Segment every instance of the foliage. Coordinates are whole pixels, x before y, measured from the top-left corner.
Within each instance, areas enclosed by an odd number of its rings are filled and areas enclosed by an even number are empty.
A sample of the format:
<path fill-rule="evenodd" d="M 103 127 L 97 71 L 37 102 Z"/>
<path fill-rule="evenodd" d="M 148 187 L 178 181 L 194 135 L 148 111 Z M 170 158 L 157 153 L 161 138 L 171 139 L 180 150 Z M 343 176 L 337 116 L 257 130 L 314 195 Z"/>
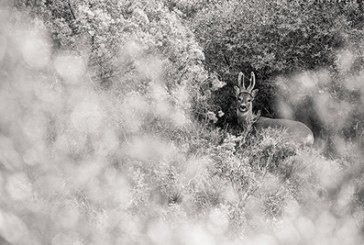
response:
<path fill-rule="evenodd" d="M 196 15 L 188 20 L 193 24 L 195 34 L 203 47 L 206 57 L 205 64 L 208 69 L 217 73 L 223 81 L 227 82 L 230 87 L 236 83 L 238 71 L 246 72 L 255 71 L 258 79 L 257 86 L 264 96 L 260 96 L 257 101 L 257 108 L 261 109 L 264 115 L 274 116 L 279 113 L 272 102 L 277 97 L 277 89 L 273 79 L 278 75 L 283 75 L 287 73 L 297 73 L 301 71 L 318 69 L 324 66 L 330 69 L 335 69 L 336 52 L 363 34 L 359 21 L 361 15 L 353 15 L 361 10 L 356 3 L 349 3 L 343 6 L 335 3 L 319 3 L 315 1 L 256 1 L 221 1 L 208 4 Z M 229 94 L 232 94 L 232 88 L 216 92 L 213 102 L 220 106 L 226 115 L 224 123 L 234 124 L 234 118 L 229 118 L 229 109 L 232 102 Z"/>
<path fill-rule="evenodd" d="M 183 16 L 176 10 L 190 7 L 188 0 L 172 7 L 165 1 L 91 1 L 15 1 L 16 9 L 5 14 L 0 29 L 0 146 L 0 240 L 16 244 L 226 244 L 247 242 L 253 244 L 311 244 L 317 241 L 338 242 L 345 244 L 361 244 L 360 229 L 352 224 L 362 218 L 353 219 L 353 214 L 362 214 L 360 180 L 361 174 L 349 179 L 342 171 L 350 167 L 355 158 L 330 159 L 323 157 L 320 152 L 287 142 L 285 130 L 267 130 L 251 135 L 243 144 L 239 135 L 224 129 L 214 127 L 208 122 L 220 119 L 226 112 L 213 103 L 211 95 L 214 91 L 226 90 L 219 71 L 210 72 L 209 78 L 202 64 L 204 54 L 184 20 L 199 15 Z M 201 1 L 194 11 L 205 14 L 206 2 Z M 228 7 L 219 1 L 212 3 Z"/>
<path fill-rule="evenodd" d="M 143 93 L 152 82 L 161 82 L 171 93 L 172 98 L 178 106 L 183 107 L 189 104 L 178 100 L 179 92 L 185 91 L 186 100 L 195 100 L 195 113 L 202 115 L 207 112 L 208 106 L 206 102 L 209 96 L 207 90 L 201 97 L 199 88 L 209 83 L 208 75 L 203 66 L 204 55 L 199 45 L 195 40 L 191 31 L 181 23 L 178 12 L 170 11 L 164 6 L 163 1 L 96 1 L 92 0 L 74 1 L 44 1 L 36 2 L 17 0 L 14 5 L 19 8 L 24 8 L 37 18 L 41 18 L 52 35 L 56 50 L 64 50 L 80 55 L 87 60 L 88 66 L 92 72 L 91 76 L 94 84 L 106 88 L 113 86 L 114 90 L 138 90 Z"/>

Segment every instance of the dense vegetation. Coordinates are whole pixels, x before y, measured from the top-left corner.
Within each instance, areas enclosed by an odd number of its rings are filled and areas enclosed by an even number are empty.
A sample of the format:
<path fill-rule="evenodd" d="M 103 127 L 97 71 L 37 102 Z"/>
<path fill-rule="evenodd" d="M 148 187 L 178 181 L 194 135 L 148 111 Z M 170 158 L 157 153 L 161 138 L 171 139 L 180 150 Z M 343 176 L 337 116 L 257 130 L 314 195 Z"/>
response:
<path fill-rule="evenodd" d="M 258 0 L 249 2 L 235 1 L 223 1 L 204 8 L 192 18 L 192 24 L 199 41 L 202 45 L 206 59 L 206 67 L 210 70 L 217 73 L 221 79 L 230 84 L 236 84 L 236 74 L 240 71 L 255 71 L 258 75 L 258 86 L 262 92 L 256 108 L 262 110 L 263 114 L 270 116 L 281 116 L 300 119 L 313 128 L 316 136 L 327 137 L 338 134 L 350 138 L 360 135 L 350 130 L 357 124 L 364 119 L 364 112 L 361 105 L 362 101 L 358 97 L 357 86 L 352 84 L 347 87 L 347 80 L 358 80 L 362 79 L 363 61 L 363 13 L 361 5 L 356 2 L 329 2 L 319 4 L 315 1 L 262 1 Z M 353 111 L 340 112 L 339 110 L 349 110 L 338 105 L 338 111 L 334 112 L 334 118 L 340 117 L 340 113 L 345 114 L 346 125 L 338 128 L 333 125 L 324 125 L 323 113 L 317 114 L 316 104 L 340 104 L 348 102 Z M 229 98 L 229 94 L 233 94 L 231 88 L 223 90 L 215 95 L 215 101 L 226 112 L 233 102 Z M 222 119 L 222 123 L 234 123 L 235 119 L 233 113 Z M 333 98 L 323 102 L 322 97 L 327 97 Z M 279 115 L 283 110 L 285 115 Z M 286 107 L 291 112 L 287 113 Z"/>
<path fill-rule="evenodd" d="M 1 3 L 0 34 L 0 244 L 50 244 L 55 245 L 78 244 L 242 244 L 359 244 L 363 242 L 364 215 L 362 166 L 364 125 L 363 8 L 361 1 L 251 1 L 81 0 L 15 0 Z M 301 147 L 287 141 L 287 133 L 283 130 L 266 130 L 250 135 L 243 141 L 235 122 L 233 88 L 239 71 L 256 71 L 260 93 L 255 107 L 265 115 L 295 118 L 307 123 L 315 132 L 317 144 L 314 148 Z"/>

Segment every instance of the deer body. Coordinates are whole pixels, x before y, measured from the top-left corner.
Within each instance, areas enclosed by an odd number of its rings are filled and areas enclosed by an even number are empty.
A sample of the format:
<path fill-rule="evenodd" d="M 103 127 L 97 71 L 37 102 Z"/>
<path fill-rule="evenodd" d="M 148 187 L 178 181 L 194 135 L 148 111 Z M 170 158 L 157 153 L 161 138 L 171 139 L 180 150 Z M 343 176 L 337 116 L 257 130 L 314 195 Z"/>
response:
<path fill-rule="evenodd" d="M 251 131 L 253 127 L 258 130 L 266 128 L 285 129 L 289 135 L 291 140 L 300 144 L 307 145 L 311 145 L 314 143 L 314 139 L 312 131 L 304 124 L 301 122 L 292 120 L 284 119 L 276 119 L 264 117 L 257 115 L 253 114 L 252 107 L 252 103 L 258 92 L 258 89 L 254 89 L 255 83 L 255 76 L 252 71 L 250 82 L 248 88 L 245 88 L 244 79 L 243 81 L 243 85 L 241 85 L 241 78 L 244 77 L 244 73 L 239 73 L 238 84 L 240 86 L 235 86 L 237 102 L 237 114 L 238 122 L 242 127 L 244 131 L 245 136 Z"/>
<path fill-rule="evenodd" d="M 304 124 L 301 122 L 292 120 L 284 119 L 274 119 L 265 117 L 261 117 L 255 122 L 254 127 L 259 130 L 260 129 L 267 128 L 286 129 L 288 134 L 289 134 L 291 140 L 305 145 L 311 145 L 314 143 L 314 139 L 312 131 Z"/>

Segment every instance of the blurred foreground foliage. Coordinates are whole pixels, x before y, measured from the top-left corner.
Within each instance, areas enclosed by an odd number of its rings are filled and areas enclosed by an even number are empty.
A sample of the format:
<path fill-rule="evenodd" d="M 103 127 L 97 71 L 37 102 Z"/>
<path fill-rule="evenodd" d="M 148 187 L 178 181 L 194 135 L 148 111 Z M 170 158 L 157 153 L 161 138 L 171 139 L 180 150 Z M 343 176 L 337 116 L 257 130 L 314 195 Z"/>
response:
<path fill-rule="evenodd" d="M 254 15 L 260 11 L 270 11 L 263 19 L 270 23 L 269 31 L 274 31 L 277 26 L 272 13 L 278 10 L 276 17 L 285 18 L 300 15 L 299 11 L 289 13 L 284 4 L 281 9 L 262 2 L 228 1 L 196 1 L 192 7 L 189 1 L 114 1 L 110 0 L 52 1 L 32 1 L 18 0 L 3 6 L 0 29 L 0 195 L 0 242 L 14 244 L 50 244 L 55 245 L 78 244 L 237 244 L 243 242 L 254 244 L 339 244 L 362 244 L 363 210 L 361 152 L 358 144 L 349 145 L 338 139 L 341 156 L 333 159 L 324 157 L 319 150 L 304 148 L 286 141 L 288 136 L 284 130 L 266 130 L 251 136 L 242 144 L 241 136 L 213 126 L 210 122 L 218 122 L 227 112 L 217 101 L 214 96 L 225 88 L 222 81 L 233 81 L 237 70 L 247 68 L 244 64 L 250 64 L 260 74 L 277 75 L 284 71 L 266 67 L 269 62 L 255 53 L 242 55 L 236 50 L 227 56 L 232 59 L 245 59 L 245 63 L 239 60 L 228 73 L 222 60 L 212 59 L 221 49 L 210 49 L 202 38 L 207 32 L 223 36 L 215 28 L 224 29 L 224 19 L 214 16 L 220 9 L 223 18 L 240 6 L 253 16 L 237 26 L 247 28 L 255 35 L 247 45 L 272 45 L 269 38 L 264 39 Z M 329 42 L 330 49 L 322 53 L 318 62 L 329 64 L 335 45 Z M 324 105 L 319 112 L 334 122 L 336 117 Z M 287 65 L 283 55 L 299 55 L 280 50 L 281 66 Z M 207 29 L 202 21 L 211 19 L 219 23 Z M 304 73 L 303 81 L 312 81 L 312 73 Z M 290 97 L 290 90 L 281 89 L 282 96 Z M 231 21 L 240 20 L 241 15 L 230 15 Z M 284 88 L 285 78 L 278 78 L 277 82 Z M 197 33 L 198 22 L 206 33 Z M 302 81 L 301 74 L 289 81 Z M 209 42 L 222 42 L 217 36 Z M 270 91 L 261 84 L 263 94 Z M 245 53 L 252 49 L 239 48 Z M 295 2 L 287 1 L 297 7 Z"/>
<path fill-rule="evenodd" d="M 87 62 L 92 80 L 96 85 L 114 90 L 145 92 L 146 87 L 152 82 L 161 81 L 170 94 L 175 90 L 182 90 L 202 108 L 206 107 L 206 98 L 199 95 L 200 87 L 208 83 L 208 75 L 203 66 L 204 54 L 189 28 L 183 25 L 177 12 L 168 10 L 164 5 L 163 1 L 102 1 L 89 0 L 81 1 L 29 1 L 17 0 L 14 6 L 29 13 L 37 19 L 41 19 L 51 34 L 54 46 L 58 52 L 64 50 L 82 56 Z M 190 105 L 188 103 L 175 101 L 182 107 Z M 200 113 L 196 107 L 196 113 Z"/>

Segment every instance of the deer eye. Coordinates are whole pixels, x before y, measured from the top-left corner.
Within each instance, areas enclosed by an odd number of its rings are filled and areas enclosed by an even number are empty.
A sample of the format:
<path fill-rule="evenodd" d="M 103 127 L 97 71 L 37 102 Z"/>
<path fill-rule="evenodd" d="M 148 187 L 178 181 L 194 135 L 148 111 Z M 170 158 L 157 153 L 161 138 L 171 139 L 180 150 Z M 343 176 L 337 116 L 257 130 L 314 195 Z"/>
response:
<path fill-rule="evenodd" d="M 250 102 L 253 100 L 251 99 L 246 100 L 249 102 Z"/>

